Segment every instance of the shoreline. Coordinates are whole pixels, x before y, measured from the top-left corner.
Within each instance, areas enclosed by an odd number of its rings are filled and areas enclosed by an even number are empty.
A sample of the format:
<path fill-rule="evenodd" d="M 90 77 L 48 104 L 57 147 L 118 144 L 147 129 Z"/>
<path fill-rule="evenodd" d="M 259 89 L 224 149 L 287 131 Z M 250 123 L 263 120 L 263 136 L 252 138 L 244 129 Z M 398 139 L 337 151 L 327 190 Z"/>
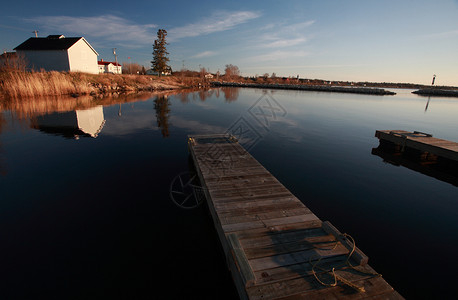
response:
<path fill-rule="evenodd" d="M 93 96 L 111 94 L 122 94 L 140 92 L 150 92 L 171 90 L 175 90 L 209 86 L 201 78 L 189 77 L 164 76 L 160 77 L 149 75 L 113 74 L 92 74 L 73 72 L 59 72 L 55 71 L 45 72 L 28 72 L 13 71 L 9 72 L 0 72 L 0 99 L 23 99 L 47 96 L 68 96 L 77 97 L 87 95 Z"/>
<path fill-rule="evenodd" d="M 378 95 L 396 95 L 396 93 L 388 90 L 377 88 L 355 87 L 330 86 L 318 85 L 307 85 L 285 84 L 274 84 L 252 83 L 223 82 L 212 82 L 209 84 L 213 87 L 240 87 L 255 88 L 276 89 L 299 90 L 309 91 L 326 92 L 349 93 L 361 94 Z"/>
<path fill-rule="evenodd" d="M 432 96 L 451 97 L 458 97 L 458 90 L 448 90 L 442 89 L 430 88 L 428 89 L 422 89 L 415 91 L 411 92 L 414 94 L 416 94 L 422 96 Z"/>
<path fill-rule="evenodd" d="M 262 82 L 253 82 L 244 77 L 230 79 L 226 81 L 210 81 L 198 76 L 185 76 L 175 75 L 158 77 L 150 75 L 116 74 L 92 74 L 73 72 L 59 72 L 55 71 L 43 72 L 24 72 L 14 71 L 0 72 L 0 99 L 13 99 L 32 98 L 46 96 L 67 96 L 78 97 L 86 95 L 92 96 L 114 94 L 125 94 L 143 92 L 149 92 L 196 88 L 227 87 L 273 89 L 297 90 L 306 91 L 346 93 L 376 95 L 396 95 L 395 92 L 384 89 L 390 86 L 372 84 L 368 86 L 354 85 L 344 85 L 337 83 L 339 85 L 328 85 L 316 80 L 307 84 L 302 83 Z M 424 87 L 417 86 L 417 90 L 411 93 L 424 96 L 458 97 L 458 90 L 454 90 L 454 87 Z"/>

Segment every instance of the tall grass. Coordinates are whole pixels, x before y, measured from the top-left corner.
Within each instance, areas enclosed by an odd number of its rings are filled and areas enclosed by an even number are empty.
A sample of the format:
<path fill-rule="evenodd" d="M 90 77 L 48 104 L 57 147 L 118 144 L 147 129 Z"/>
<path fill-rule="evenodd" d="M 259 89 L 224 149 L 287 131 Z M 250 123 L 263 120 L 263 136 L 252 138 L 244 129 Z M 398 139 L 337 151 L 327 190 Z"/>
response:
<path fill-rule="evenodd" d="M 160 77 L 144 75 L 131 75 L 125 74 L 121 75 L 107 74 L 91 74 L 75 72 L 59 72 L 55 71 L 43 72 L 27 72 L 15 69 L 0 69 L 0 98 L 3 97 L 15 99 L 30 98 L 35 98 L 45 96 L 56 96 L 76 94 L 84 95 L 93 92 L 99 92 L 103 93 L 107 92 L 124 91 L 157 90 L 175 89 L 195 86 L 199 86 L 203 81 L 199 78 L 193 78 L 169 76 Z"/>
<path fill-rule="evenodd" d="M 80 93 L 84 94 L 89 93 L 95 89 L 84 80 L 78 80 L 68 73 L 54 71 L 46 72 L 32 72 L 10 71 L 0 73 L 0 91 L 6 96 L 11 98 L 34 97 L 53 95 L 66 95 L 74 93 Z"/>

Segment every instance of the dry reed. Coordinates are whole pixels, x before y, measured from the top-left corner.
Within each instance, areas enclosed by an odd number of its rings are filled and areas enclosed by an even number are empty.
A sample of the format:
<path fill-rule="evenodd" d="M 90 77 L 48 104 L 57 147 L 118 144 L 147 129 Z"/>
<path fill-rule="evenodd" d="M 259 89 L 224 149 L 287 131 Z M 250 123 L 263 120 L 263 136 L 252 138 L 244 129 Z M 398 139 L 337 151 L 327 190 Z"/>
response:
<path fill-rule="evenodd" d="M 125 74 L 121 75 L 107 74 L 91 74 L 75 72 L 59 72 L 55 71 L 43 72 L 28 72 L 12 69 L 0 70 L 0 97 L 4 97 L 13 99 L 34 98 L 45 96 L 56 96 L 76 94 L 82 95 L 89 94 L 93 92 L 118 91 L 127 91 L 176 89 L 194 86 L 197 86 L 203 81 L 198 78 L 177 77 L 173 76 L 160 77 L 144 75 L 131 75 Z"/>
<path fill-rule="evenodd" d="M 87 83 L 85 80 L 76 80 L 77 78 L 71 76 L 67 73 L 53 71 L 49 72 L 31 72 L 9 71 L 9 72 L 0 72 L 0 89 L 3 94 L 11 98 L 34 97 L 53 95 L 66 95 L 74 93 L 79 93 L 84 94 L 89 93 L 95 89 Z"/>

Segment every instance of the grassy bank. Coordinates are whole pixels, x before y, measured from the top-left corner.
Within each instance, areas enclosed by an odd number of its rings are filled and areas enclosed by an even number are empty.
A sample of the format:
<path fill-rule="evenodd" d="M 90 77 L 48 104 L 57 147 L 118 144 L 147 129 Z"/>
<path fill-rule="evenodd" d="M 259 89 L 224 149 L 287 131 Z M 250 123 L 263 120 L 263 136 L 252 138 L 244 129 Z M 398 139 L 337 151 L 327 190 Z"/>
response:
<path fill-rule="evenodd" d="M 67 72 L 32 72 L 10 71 L 8 72 L 0 72 L 0 97 L 7 98 L 23 98 L 49 96 L 72 95 L 83 95 L 115 92 L 146 91 L 175 89 L 198 86 L 200 82 L 200 78 L 187 78 L 170 76 L 166 77 L 161 77 L 142 75 L 91 74 Z"/>
<path fill-rule="evenodd" d="M 71 76 L 69 74 L 57 72 L 26 72 L 13 71 L 9 72 L 2 72 L 0 75 L 0 90 L 3 95 L 11 98 L 44 96 L 49 95 L 64 95 L 78 92 L 83 93 L 90 93 L 92 90 L 88 84 L 82 81 L 76 80 Z"/>

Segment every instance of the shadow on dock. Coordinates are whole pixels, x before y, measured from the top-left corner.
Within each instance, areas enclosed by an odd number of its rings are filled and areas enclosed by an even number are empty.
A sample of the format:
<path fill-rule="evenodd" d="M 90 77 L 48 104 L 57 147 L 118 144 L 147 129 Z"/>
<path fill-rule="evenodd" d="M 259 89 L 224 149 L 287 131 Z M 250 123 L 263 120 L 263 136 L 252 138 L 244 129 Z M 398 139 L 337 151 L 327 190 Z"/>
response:
<path fill-rule="evenodd" d="M 274 298 L 294 295 L 298 297 L 325 298 L 331 295 L 335 297 L 367 297 L 374 296 L 380 293 L 386 294 L 388 298 L 402 298 L 367 263 L 367 258 L 358 248 L 354 253 L 346 238 L 341 235 L 337 238 L 315 223 L 311 228 L 294 228 L 300 224 L 286 226 L 273 231 L 257 231 L 256 233 L 239 235 L 239 243 L 244 250 L 245 258 L 249 263 L 252 274 L 248 282 L 247 291 L 250 299 Z"/>

